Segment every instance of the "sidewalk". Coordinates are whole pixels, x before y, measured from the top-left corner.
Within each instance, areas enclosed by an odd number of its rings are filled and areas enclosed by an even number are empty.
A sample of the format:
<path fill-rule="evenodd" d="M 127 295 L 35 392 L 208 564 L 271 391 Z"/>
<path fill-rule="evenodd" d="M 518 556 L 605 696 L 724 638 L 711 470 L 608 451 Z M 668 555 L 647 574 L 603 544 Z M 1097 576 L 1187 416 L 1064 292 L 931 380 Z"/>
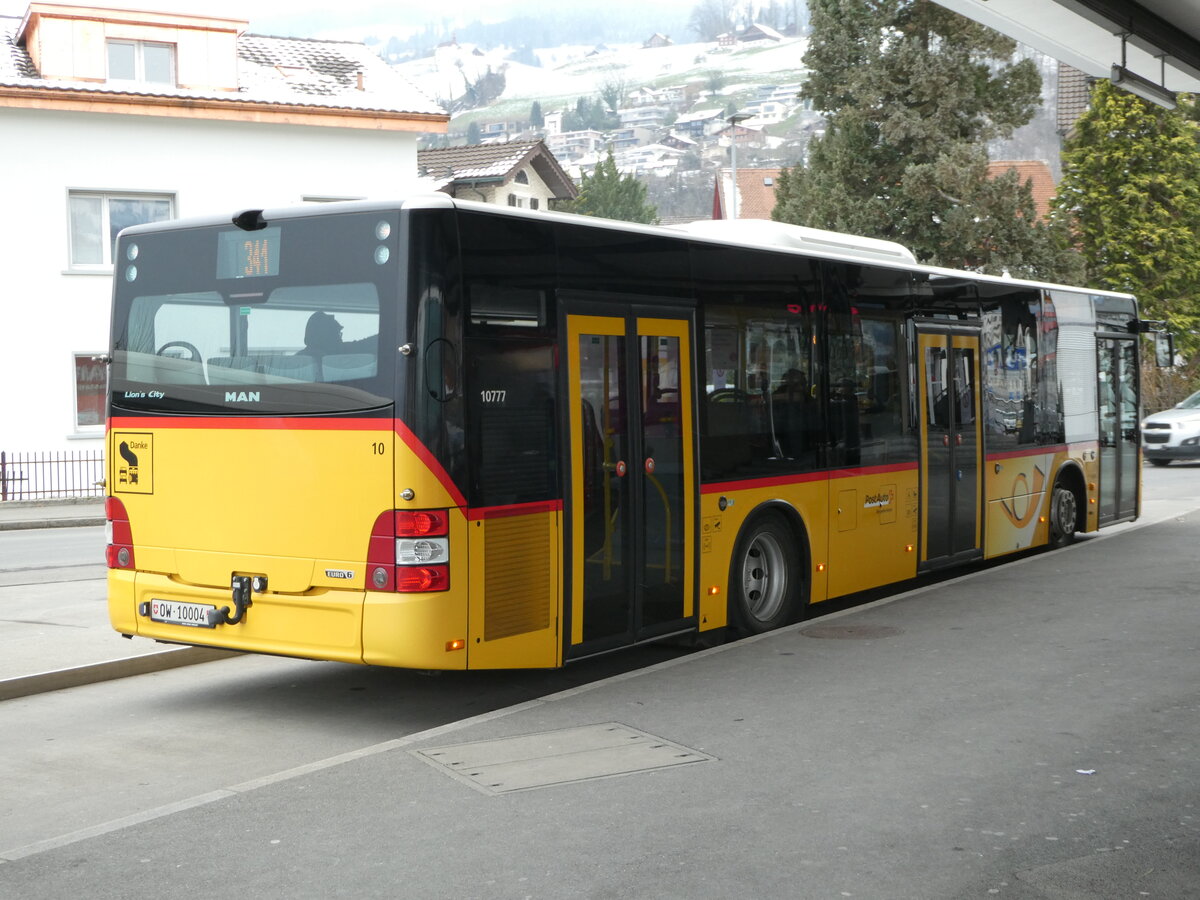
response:
<path fill-rule="evenodd" d="M 105 521 L 104 498 L 81 498 L 77 499 L 20 501 L 0 501 L 0 530 L 12 530 L 53 527 L 70 527 L 104 525 Z"/>
<path fill-rule="evenodd" d="M 7 561 L 0 575 L 0 694 L 0 701 L 61 689 L 230 657 L 227 651 L 170 646 L 143 639 L 123 639 L 108 622 L 105 593 L 104 538 L 98 534 L 82 555 L 83 563 L 56 570 L 53 582 L 41 584 L 31 579 L 19 561 Z M 105 523 L 103 498 L 69 500 L 0 502 L 0 531 L 101 526 Z"/>

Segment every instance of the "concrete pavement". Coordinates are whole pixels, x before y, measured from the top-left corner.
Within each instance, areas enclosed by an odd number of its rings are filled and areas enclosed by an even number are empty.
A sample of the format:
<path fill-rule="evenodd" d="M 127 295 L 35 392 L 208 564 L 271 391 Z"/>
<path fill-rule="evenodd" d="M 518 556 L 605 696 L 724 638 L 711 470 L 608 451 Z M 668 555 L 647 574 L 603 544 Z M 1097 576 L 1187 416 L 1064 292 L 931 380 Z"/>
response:
<path fill-rule="evenodd" d="M 1076 900 L 1193 897 L 1200 880 L 1200 609 L 1193 584 L 1200 515 L 1177 509 L 1148 527 L 1110 529 L 1067 550 L 1036 554 L 765 635 L 267 775 L 250 777 L 234 758 L 195 759 L 228 773 L 221 790 L 198 786 L 171 804 L 22 847 L 1 847 L 0 896 L 53 900 L 68 896 L 186 898 L 198 896 L 507 898 L 730 897 Z M 280 702 L 268 691 L 239 694 L 242 717 L 270 718 Z M 232 693 L 198 698 L 190 681 L 166 693 L 228 711 Z M 125 712 L 119 691 L 99 686 L 91 702 Z M 380 708 L 396 703 L 392 684 L 365 698 Z M 13 717 L 20 726 L 40 705 L 14 704 Z M 162 760 L 163 750 L 153 745 L 133 760 Z"/>
<path fill-rule="evenodd" d="M 33 501 L 0 501 L 0 531 L 52 527 L 71 527 L 101 525 L 105 523 L 104 503 L 103 498 L 82 498 L 78 499 Z"/>
<path fill-rule="evenodd" d="M 167 646 L 144 640 L 124 640 L 108 623 L 104 594 L 103 538 L 98 538 L 94 565 L 81 564 L 53 575 L 64 582 L 75 582 L 74 590 L 55 584 L 55 601 L 37 606 L 21 601 L 9 604 L 0 618 L 0 701 L 29 695 L 230 657 L 227 651 Z M 101 526 L 105 523 L 103 498 L 73 500 L 0 502 L 0 531 Z M 10 595 L 46 590 L 44 586 L 29 582 L 24 570 L 6 563 L 7 573 L 0 573 L 0 593 Z"/>

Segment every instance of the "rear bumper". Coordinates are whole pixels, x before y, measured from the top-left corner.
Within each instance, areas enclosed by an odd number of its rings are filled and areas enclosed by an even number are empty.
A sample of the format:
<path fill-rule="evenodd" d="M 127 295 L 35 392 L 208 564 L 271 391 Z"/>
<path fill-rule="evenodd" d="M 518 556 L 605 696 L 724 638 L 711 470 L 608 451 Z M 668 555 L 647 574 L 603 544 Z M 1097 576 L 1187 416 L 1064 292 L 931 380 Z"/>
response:
<path fill-rule="evenodd" d="M 230 591 L 181 583 L 164 575 L 110 569 L 108 600 L 110 620 L 116 630 L 160 641 L 285 656 L 362 663 L 361 632 L 363 592 L 329 589 L 314 590 L 302 595 L 255 594 L 240 624 L 211 627 L 192 627 L 155 622 L 140 611 L 154 599 L 234 608 Z"/>
<path fill-rule="evenodd" d="M 184 584 L 163 575 L 113 569 L 108 574 L 108 606 L 111 625 L 119 632 L 170 643 L 201 646 L 292 657 L 421 669 L 466 669 L 468 656 L 465 646 L 448 649 L 453 641 L 467 638 L 465 603 L 446 593 L 414 594 L 381 593 L 339 589 L 315 589 L 299 595 L 257 594 L 238 625 L 219 625 L 213 628 L 157 623 L 139 611 L 154 599 L 232 607 L 231 591 Z"/>

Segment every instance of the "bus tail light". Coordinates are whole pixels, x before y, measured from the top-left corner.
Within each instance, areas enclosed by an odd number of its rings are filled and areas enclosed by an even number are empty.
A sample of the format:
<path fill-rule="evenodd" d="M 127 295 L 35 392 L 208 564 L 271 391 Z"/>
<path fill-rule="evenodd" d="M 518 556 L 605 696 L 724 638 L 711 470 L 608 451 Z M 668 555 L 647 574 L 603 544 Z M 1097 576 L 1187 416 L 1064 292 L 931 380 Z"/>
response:
<path fill-rule="evenodd" d="M 398 566 L 396 572 L 396 592 L 426 592 L 443 591 L 449 588 L 449 572 L 447 566 Z"/>
<path fill-rule="evenodd" d="M 383 513 L 377 518 L 370 537 L 367 557 L 368 588 L 380 591 L 412 593 L 446 591 L 449 587 L 449 510 L 391 510 Z"/>
<path fill-rule="evenodd" d="M 127 512 L 122 501 L 114 497 L 108 497 L 105 501 L 106 525 L 106 563 L 109 569 L 133 569 L 135 565 L 131 526 Z"/>
<path fill-rule="evenodd" d="M 395 510 L 395 533 L 397 537 L 424 538 L 449 535 L 448 510 Z"/>

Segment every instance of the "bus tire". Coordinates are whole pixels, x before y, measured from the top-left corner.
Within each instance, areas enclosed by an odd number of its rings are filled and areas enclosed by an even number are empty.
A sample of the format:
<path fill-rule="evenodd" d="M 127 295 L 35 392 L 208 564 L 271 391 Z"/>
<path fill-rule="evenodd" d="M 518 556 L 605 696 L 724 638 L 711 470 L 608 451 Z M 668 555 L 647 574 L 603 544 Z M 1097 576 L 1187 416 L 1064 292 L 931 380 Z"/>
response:
<path fill-rule="evenodd" d="M 744 635 L 760 634 L 780 627 L 794 620 L 802 593 L 801 570 L 795 537 L 783 516 L 776 512 L 768 512 L 755 517 L 744 527 L 736 545 L 730 572 L 730 622 Z"/>
<path fill-rule="evenodd" d="M 1052 493 L 1049 520 L 1049 529 L 1048 546 L 1052 548 L 1063 547 L 1073 542 L 1076 534 L 1079 508 L 1078 499 L 1075 492 L 1060 480 L 1056 480 Z"/>

